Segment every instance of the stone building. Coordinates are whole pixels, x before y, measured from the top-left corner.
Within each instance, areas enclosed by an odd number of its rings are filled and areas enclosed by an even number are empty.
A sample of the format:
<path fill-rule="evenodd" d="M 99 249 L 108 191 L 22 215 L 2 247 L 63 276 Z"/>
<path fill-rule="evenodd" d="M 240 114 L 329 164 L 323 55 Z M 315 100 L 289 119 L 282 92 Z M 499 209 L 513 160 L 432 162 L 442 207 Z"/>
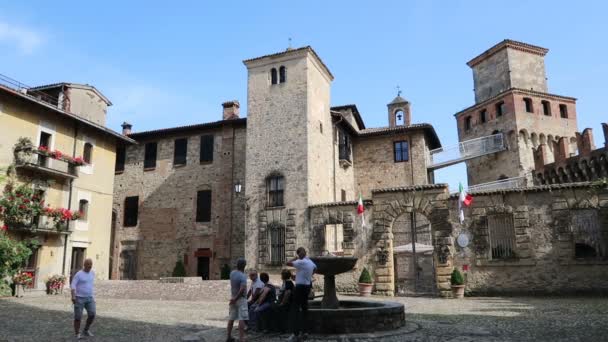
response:
<path fill-rule="evenodd" d="M 577 146 L 576 141 L 577 124 L 576 99 L 549 93 L 544 61 L 548 49 L 512 40 L 504 40 L 471 60 L 466 64 L 473 69 L 475 104 L 455 114 L 460 141 L 485 137 L 502 132 L 508 146 L 508 150 L 467 161 L 468 183 L 474 185 L 509 178 L 526 177 L 530 185 L 534 166 L 533 150 L 544 144 L 547 148 L 547 162 L 554 160 L 554 145 L 564 138 L 568 155 L 576 153 Z"/>
<path fill-rule="evenodd" d="M 54 209 L 63 208 L 84 213 L 81 218 L 72 222 L 55 224 L 48 216 L 42 215 L 17 224 L 8 224 L 8 235 L 20 240 L 35 239 L 38 243 L 24 269 L 34 274 L 34 289 L 45 289 L 45 279 L 54 274 L 72 275 L 81 268 L 85 258 L 93 258 L 97 279 L 108 279 L 110 271 L 111 219 L 113 184 L 113 174 L 116 146 L 135 142 L 105 127 L 107 107 L 112 103 L 93 86 L 65 83 L 29 88 L 9 78 L 0 75 L 0 167 L 3 177 L 7 169 L 15 171 L 9 178 L 19 184 L 26 184 L 35 190 L 38 198 Z M 86 164 L 82 165 L 75 162 L 76 157 L 81 157 Z M 7 178 L 0 185 L 4 188 Z M 21 139 L 19 147 L 15 147 Z"/>

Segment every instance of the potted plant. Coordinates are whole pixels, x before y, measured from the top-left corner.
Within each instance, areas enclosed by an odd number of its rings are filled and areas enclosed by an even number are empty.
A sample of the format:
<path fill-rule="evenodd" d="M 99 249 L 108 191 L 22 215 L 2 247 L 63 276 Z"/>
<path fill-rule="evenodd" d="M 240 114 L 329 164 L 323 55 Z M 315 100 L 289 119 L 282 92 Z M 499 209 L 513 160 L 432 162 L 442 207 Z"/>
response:
<path fill-rule="evenodd" d="M 15 297 L 23 297 L 25 292 L 25 286 L 26 286 L 32 283 L 33 279 L 33 277 L 31 273 L 27 272 L 20 272 L 13 276 L 13 282 L 15 285 Z"/>
<path fill-rule="evenodd" d="M 63 289 L 66 278 L 64 275 L 54 275 L 50 277 L 49 278 L 46 283 L 47 290 L 47 294 L 52 295 L 50 294 L 54 294 L 63 293 Z"/>
<path fill-rule="evenodd" d="M 358 284 L 360 297 L 361 296 L 365 296 L 366 297 L 371 295 L 373 285 L 372 280 L 372 278 L 368 270 L 364 267 L 359 278 Z"/>
<path fill-rule="evenodd" d="M 465 287 L 464 282 L 464 278 L 462 274 L 459 270 L 455 268 L 452 273 L 450 279 L 453 298 L 455 298 L 460 299 L 464 297 L 464 293 Z"/>

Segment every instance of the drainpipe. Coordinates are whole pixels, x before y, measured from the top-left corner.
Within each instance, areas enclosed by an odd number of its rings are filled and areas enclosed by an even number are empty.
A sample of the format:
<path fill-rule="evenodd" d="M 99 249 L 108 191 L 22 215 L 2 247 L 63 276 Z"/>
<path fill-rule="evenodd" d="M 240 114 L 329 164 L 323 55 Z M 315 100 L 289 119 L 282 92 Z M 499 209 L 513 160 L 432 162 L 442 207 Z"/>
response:
<path fill-rule="evenodd" d="M 65 275 L 66 261 L 67 254 L 67 250 L 68 234 L 64 234 L 64 249 L 63 254 L 62 271 L 62 275 L 66 276 Z M 78 127 L 78 123 L 74 123 L 74 133 L 72 157 L 75 157 L 76 149 L 77 145 Z M 69 188 L 68 205 L 67 210 L 71 210 L 73 190 L 73 183 L 74 179 L 70 179 L 69 184 Z M 68 221 L 68 229 L 70 223 Z"/>

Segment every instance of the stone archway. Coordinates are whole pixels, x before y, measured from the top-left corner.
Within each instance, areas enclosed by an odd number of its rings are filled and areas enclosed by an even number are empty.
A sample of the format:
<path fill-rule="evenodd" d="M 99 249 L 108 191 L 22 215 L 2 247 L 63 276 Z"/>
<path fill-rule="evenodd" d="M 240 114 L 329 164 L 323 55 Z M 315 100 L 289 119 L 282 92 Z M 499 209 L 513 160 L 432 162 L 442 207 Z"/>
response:
<path fill-rule="evenodd" d="M 394 243 L 395 237 L 393 228 L 400 217 L 410 215 L 414 212 L 425 217 L 430 224 L 430 235 L 432 239 L 433 250 L 432 257 L 434 268 L 435 292 L 439 292 L 443 296 L 450 296 L 450 285 L 449 280 L 452 269 L 453 240 L 451 236 L 452 230 L 452 225 L 449 219 L 449 194 L 447 185 L 438 184 L 436 185 L 429 185 L 381 190 L 374 192 L 374 228 L 372 237 L 373 245 L 377 250 L 376 264 L 374 269 L 375 281 L 375 290 L 377 294 L 393 296 L 395 292 L 395 274 L 394 269 L 395 247 Z M 383 253 L 386 257 L 380 257 Z"/>

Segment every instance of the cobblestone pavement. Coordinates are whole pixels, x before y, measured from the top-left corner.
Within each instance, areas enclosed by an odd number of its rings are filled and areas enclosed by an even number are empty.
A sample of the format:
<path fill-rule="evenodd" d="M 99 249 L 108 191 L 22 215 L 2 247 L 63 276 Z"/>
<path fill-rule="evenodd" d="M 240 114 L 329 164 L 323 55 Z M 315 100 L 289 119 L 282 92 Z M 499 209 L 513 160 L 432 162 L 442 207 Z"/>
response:
<path fill-rule="evenodd" d="M 398 331 L 371 335 L 331 336 L 310 336 L 309 341 L 334 341 L 338 342 L 373 341 L 423 341 L 427 342 L 444 341 L 456 342 L 477 341 L 608 341 L 608 298 L 563 298 L 519 298 L 467 298 L 463 300 L 451 300 L 435 298 L 398 298 L 390 299 L 405 303 L 407 326 Z M 87 341 L 199 341 L 212 342 L 225 340 L 224 329 L 227 314 L 225 298 L 209 299 L 202 301 L 170 301 L 97 298 L 98 319 L 92 331 L 97 335 Z M 69 341 L 71 336 L 71 306 L 67 297 L 59 296 L 43 296 L 17 299 L 13 298 L 0 299 L 0 341 Z M 251 335 L 249 341 L 285 341 L 288 336 L 274 335 Z M 385 298 L 374 298 L 371 300 L 385 300 Z"/>

